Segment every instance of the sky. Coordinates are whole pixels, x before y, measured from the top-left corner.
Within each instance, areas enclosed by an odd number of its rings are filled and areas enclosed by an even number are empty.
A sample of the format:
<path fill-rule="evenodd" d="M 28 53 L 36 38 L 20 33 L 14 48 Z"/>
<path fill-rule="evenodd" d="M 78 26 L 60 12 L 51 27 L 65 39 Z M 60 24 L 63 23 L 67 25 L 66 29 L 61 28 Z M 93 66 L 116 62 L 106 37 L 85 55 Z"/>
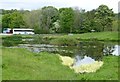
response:
<path fill-rule="evenodd" d="M 24 9 L 33 10 L 41 8 L 45 6 L 53 6 L 57 8 L 68 7 L 78 7 L 86 10 L 87 11 L 91 11 L 89 10 L 95 9 L 99 7 L 99 5 L 103 4 L 106 5 L 111 9 L 113 8 L 113 10 L 116 14 L 118 11 L 118 4 L 119 0 L 0 0 L 0 9 Z"/>

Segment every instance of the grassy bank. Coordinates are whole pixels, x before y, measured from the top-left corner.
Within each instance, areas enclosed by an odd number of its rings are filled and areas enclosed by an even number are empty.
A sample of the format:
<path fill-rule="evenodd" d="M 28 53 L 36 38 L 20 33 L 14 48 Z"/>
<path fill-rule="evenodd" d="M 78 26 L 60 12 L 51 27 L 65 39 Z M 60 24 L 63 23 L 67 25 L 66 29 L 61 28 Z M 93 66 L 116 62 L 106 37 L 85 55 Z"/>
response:
<path fill-rule="evenodd" d="M 63 45 L 74 45 L 79 44 L 79 41 L 93 40 L 100 41 L 114 41 L 118 42 L 120 39 L 119 37 L 118 39 L 118 32 L 94 32 L 96 33 L 92 33 L 76 34 L 71 35 L 63 34 L 54 34 L 56 35 L 52 34 L 47 34 L 31 35 L 14 35 L 13 37 L 13 34 L 11 38 L 11 36 L 4 36 L 2 37 L 3 43 L 3 47 L 4 45 L 7 46 L 13 46 L 17 44 L 18 43 L 33 43 L 38 44 L 36 43 L 41 44 L 41 43 L 44 44 L 48 44 Z M 29 42 L 22 41 L 22 39 L 34 39 L 33 42 L 27 41 Z M 19 39 L 21 40 L 16 40 Z"/>
<path fill-rule="evenodd" d="M 74 38 L 78 40 L 88 40 L 94 38 L 98 40 L 102 40 L 102 41 L 117 41 L 120 40 L 118 36 L 118 32 L 94 32 L 94 33 L 73 34 L 73 35 L 65 35 L 61 37 Z M 54 38 L 60 38 L 56 36 L 53 36 Z M 50 36 L 49 36 L 50 37 Z M 52 37 L 52 36 L 51 36 Z"/>
<path fill-rule="evenodd" d="M 44 35 L 46 34 L 40 36 L 43 36 L 43 38 L 51 39 L 55 39 L 63 37 L 64 38 L 73 38 L 79 40 L 88 40 L 94 38 L 98 40 L 107 41 L 116 41 L 120 40 L 120 38 L 117 36 L 120 35 L 118 32 L 92 32 L 94 33 L 90 33 L 76 34 L 71 35 L 65 34 L 58 34 L 60 35 L 54 34 L 56 35 L 52 34 L 48 34 Z"/>
<path fill-rule="evenodd" d="M 79 44 L 79 41 L 84 41 L 89 40 L 94 41 L 92 40 L 97 41 L 115 41 L 116 42 L 120 40 L 118 37 L 118 32 L 97 32 L 93 33 L 88 33 L 80 34 L 66 35 L 57 36 L 51 35 L 50 36 L 48 35 L 43 37 L 46 37 L 47 39 L 50 43 L 50 44 L 61 45 L 74 45 Z"/>
<path fill-rule="evenodd" d="M 2 63 L 3 72 L 2 70 L 3 76 L 3 80 L 76 80 L 74 79 L 79 80 L 118 80 L 118 57 L 112 56 L 104 56 L 103 60 L 104 62 L 104 64 L 102 68 L 95 73 L 83 74 L 75 74 L 73 70 L 69 69 L 70 68 L 61 64 L 61 61 L 57 55 L 43 52 L 44 53 L 35 54 L 37 53 L 32 53 L 26 50 L 27 49 L 14 48 L 16 49 L 8 48 L 3 48 L 2 51 L 3 52 L 2 55 L 3 59 L 2 57 L 3 65 Z"/>

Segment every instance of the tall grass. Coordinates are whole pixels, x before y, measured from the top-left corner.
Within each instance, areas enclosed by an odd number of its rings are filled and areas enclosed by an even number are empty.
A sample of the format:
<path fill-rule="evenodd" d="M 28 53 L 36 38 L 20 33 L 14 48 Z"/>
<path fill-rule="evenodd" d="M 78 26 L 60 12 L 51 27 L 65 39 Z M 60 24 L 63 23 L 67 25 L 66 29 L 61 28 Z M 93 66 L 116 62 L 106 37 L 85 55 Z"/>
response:
<path fill-rule="evenodd" d="M 7 47 L 14 46 L 18 45 L 18 44 L 22 43 L 22 36 L 18 35 L 12 35 L 14 36 L 10 36 L 2 37 L 2 45 Z"/>
<path fill-rule="evenodd" d="M 70 38 L 66 37 L 61 37 L 54 39 L 50 41 L 50 44 L 58 45 L 69 46 L 74 46 L 78 44 L 78 41 L 74 38 L 72 38 L 68 37 Z"/>

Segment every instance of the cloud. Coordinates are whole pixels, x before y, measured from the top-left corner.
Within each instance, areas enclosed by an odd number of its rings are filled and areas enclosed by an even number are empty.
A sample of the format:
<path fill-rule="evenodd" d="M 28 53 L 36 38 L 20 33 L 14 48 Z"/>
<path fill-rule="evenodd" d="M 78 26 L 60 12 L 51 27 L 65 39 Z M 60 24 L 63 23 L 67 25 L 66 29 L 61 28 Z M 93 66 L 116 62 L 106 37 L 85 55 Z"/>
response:
<path fill-rule="evenodd" d="M 110 7 L 108 8 L 114 8 L 112 9 L 116 12 L 118 12 L 118 0 L 20 0 L 22 1 L 18 0 L 8 0 L 10 1 L 6 0 L 1 0 L 0 3 L 0 8 L 5 9 L 22 9 L 20 8 L 25 9 L 29 9 L 29 10 L 33 9 L 37 9 L 45 6 L 54 6 L 58 8 L 65 7 L 74 7 L 79 6 L 77 7 L 82 8 L 88 10 L 96 9 L 99 5 L 104 4 L 108 6 Z"/>
<path fill-rule="evenodd" d="M 118 12 L 120 12 L 120 2 L 119 0 L 118 7 Z"/>

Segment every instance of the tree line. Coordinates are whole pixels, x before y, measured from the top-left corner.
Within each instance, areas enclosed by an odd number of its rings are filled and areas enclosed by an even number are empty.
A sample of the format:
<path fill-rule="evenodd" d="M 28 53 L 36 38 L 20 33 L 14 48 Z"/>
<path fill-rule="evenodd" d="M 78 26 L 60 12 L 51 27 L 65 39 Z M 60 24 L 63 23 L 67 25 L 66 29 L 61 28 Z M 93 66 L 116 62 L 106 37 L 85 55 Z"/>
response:
<path fill-rule="evenodd" d="M 52 6 L 46 6 L 40 9 L 32 10 L 31 11 L 27 10 L 18 10 L 14 9 L 10 10 L 6 10 L 2 9 L 2 29 L 7 28 L 30 28 L 34 29 L 35 33 L 39 33 L 37 34 L 44 33 L 79 33 L 93 32 L 111 31 L 117 31 L 117 22 L 118 22 L 117 18 L 117 14 L 114 13 L 112 9 L 105 5 L 101 5 L 96 9 L 94 9 L 90 11 L 86 11 L 83 9 L 79 9 L 78 7 L 70 8 L 72 7 L 66 8 L 62 8 L 58 9 Z"/>

